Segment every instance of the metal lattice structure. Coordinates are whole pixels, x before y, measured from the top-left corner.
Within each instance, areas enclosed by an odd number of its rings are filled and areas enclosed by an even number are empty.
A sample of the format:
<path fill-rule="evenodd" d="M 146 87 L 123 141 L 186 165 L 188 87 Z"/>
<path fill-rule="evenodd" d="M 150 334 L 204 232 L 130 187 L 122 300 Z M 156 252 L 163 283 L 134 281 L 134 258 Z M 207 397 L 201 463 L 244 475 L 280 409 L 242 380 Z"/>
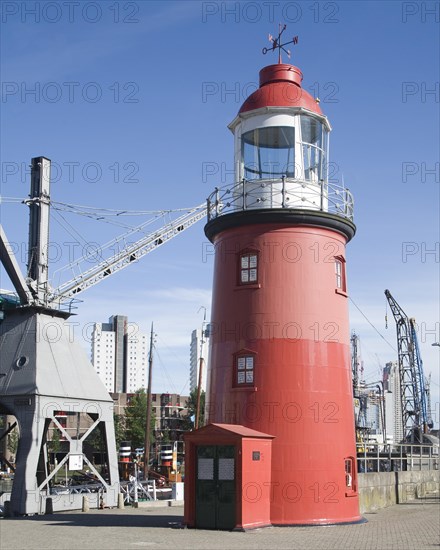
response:
<path fill-rule="evenodd" d="M 433 425 L 431 417 L 431 413 L 429 399 L 429 383 L 425 379 L 422 360 L 417 336 L 415 319 L 412 318 L 409 320 L 410 324 L 413 347 L 414 360 L 418 377 L 418 385 L 420 393 L 420 399 L 421 415 L 423 430 L 426 433 Z"/>
<path fill-rule="evenodd" d="M 24 202 L 30 207 L 28 268 L 26 278 L 22 275 L 11 246 L 0 225 L 0 259 L 18 295 L 17 300 L 0 301 L 0 414 L 14 415 L 21 433 L 16 456 L 16 469 L 9 506 L 11 515 L 21 515 L 44 512 L 48 499 L 53 500 L 53 510 L 67 510 L 81 507 L 80 495 L 53 493 L 56 473 L 64 466 L 70 470 L 81 470 L 86 464 L 101 484 L 103 501 L 107 506 L 115 506 L 120 491 L 113 415 L 113 401 L 82 348 L 72 339 L 68 320 L 70 312 L 61 311 L 73 296 L 126 267 L 179 234 L 206 216 L 206 204 L 195 207 L 158 230 L 145 235 L 134 243 L 129 243 L 126 234 L 103 247 L 103 260 L 97 265 L 82 271 L 84 257 L 73 264 L 74 278 L 53 291 L 49 284 L 49 261 L 48 257 L 50 205 L 50 160 L 43 157 L 32 158 L 30 198 Z M 68 446 L 65 456 L 51 472 L 48 463 L 48 446 L 50 426 L 56 426 Z M 103 447 L 105 474 L 99 472 L 85 452 L 92 432 L 100 437 Z M 76 432 L 73 436 L 60 423 L 57 417 L 61 411 L 78 419 Z M 80 415 L 88 422 L 86 429 L 80 429 Z M 140 228 L 134 228 L 128 235 L 134 235 Z"/>
<path fill-rule="evenodd" d="M 426 393 L 424 385 L 423 368 L 417 338 L 414 319 L 410 319 L 393 297 L 388 289 L 384 291 L 396 323 L 398 358 L 398 364 L 400 383 L 400 393 L 404 438 L 413 441 L 421 438 L 421 434 L 426 431 L 428 422 L 428 414 L 426 404 Z"/>
<path fill-rule="evenodd" d="M 360 364 L 358 352 L 358 336 L 354 331 L 350 337 L 351 347 L 352 368 L 353 390 L 353 394 L 355 398 L 359 396 L 359 366 Z"/>
<path fill-rule="evenodd" d="M 0 232 L 0 258 L 19 296 L 18 302 L 3 308 L 0 324 L 0 413 L 14 415 L 21 433 L 16 454 L 16 468 L 9 505 L 9 513 L 13 515 L 40 513 L 47 509 L 74 509 L 80 507 L 80 501 L 64 495 L 53 496 L 53 484 L 56 475 L 65 464 L 71 470 L 81 470 L 85 464 L 101 483 L 107 505 L 115 506 L 119 490 L 119 481 L 113 417 L 113 402 L 81 347 L 71 337 L 67 314 L 47 307 L 49 261 L 48 256 L 50 197 L 50 160 L 42 157 L 32 159 L 30 200 L 26 201 L 30 208 L 28 269 L 26 279 L 22 275 L 5 234 Z M 49 463 L 49 430 L 53 425 L 66 441 L 67 449 L 63 459 L 50 472 Z M 99 434 L 105 448 L 104 459 L 106 474 L 101 475 L 86 453 L 87 439 L 92 433 Z M 74 436 L 65 430 L 57 417 L 61 410 L 78 418 L 78 428 Z M 80 430 L 79 423 L 81 416 L 86 418 L 88 428 Z"/>
<path fill-rule="evenodd" d="M 118 237 L 101 248 L 100 252 L 104 253 L 108 250 L 113 251 L 117 249 L 117 253 L 109 256 L 96 265 L 84 271 L 82 269 L 82 265 L 90 266 L 89 258 L 83 257 L 69 266 L 74 274 L 73 278 L 59 286 L 56 290 L 50 292 L 48 296 L 48 303 L 52 304 L 68 299 L 98 283 L 107 277 L 127 267 L 170 240 L 202 219 L 206 217 L 206 204 L 204 203 L 191 209 L 185 214 L 166 224 L 160 229 L 150 233 L 133 243 L 128 243 L 126 235 Z"/>

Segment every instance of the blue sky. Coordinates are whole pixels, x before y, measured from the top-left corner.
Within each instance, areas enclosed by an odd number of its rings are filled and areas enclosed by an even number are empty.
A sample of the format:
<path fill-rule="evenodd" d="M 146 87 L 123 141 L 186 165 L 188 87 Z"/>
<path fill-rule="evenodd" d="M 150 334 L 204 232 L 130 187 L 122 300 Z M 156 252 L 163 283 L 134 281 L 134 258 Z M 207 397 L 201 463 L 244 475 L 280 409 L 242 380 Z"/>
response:
<path fill-rule="evenodd" d="M 123 2 L 81 2 L 77 5 L 43 2 L 2 2 L 1 76 L 2 80 L 1 197 L 25 198 L 29 188 L 28 166 L 31 157 L 45 155 L 54 162 L 53 201 L 123 210 L 179 209 L 202 203 L 215 187 L 232 181 L 233 139 L 226 127 L 258 80 L 259 69 L 277 60 L 260 52 L 282 21 L 288 25 L 286 36 L 300 36 L 291 60 L 304 74 L 303 87 L 321 99 L 321 107 L 333 126 L 329 147 L 337 181 L 343 179 L 354 195 L 357 234 L 347 249 L 348 281 L 351 298 L 391 344 L 387 344 L 352 305 L 351 326 L 360 335 L 366 378 L 371 382 L 379 379 L 379 366 L 395 358 L 395 330 L 390 312 L 386 331 L 384 289 L 388 287 L 407 314 L 419 321 L 421 350 L 427 373 L 432 372 L 433 402 L 439 403 L 439 349 L 430 344 L 440 340 L 439 307 L 439 15 L 434 2 Z M 202 306 L 210 308 L 213 259 L 200 223 L 133 266 L 83 293 L 78 315 L 73 320 L 78 338 L 87 349 L 88 328 L 93 321 L 105 321 L 111 314 L 125 314 L 145 332 L 155 323 L 158 353 L 153 383 L 154 391 L 187 392 L 190 332 L 203 322 Z M 20 202 L 1 202 L 1 220 L 11 241 L 24 251 L 27 240 L 28 211 Z M 65 215 L 85 242 L 105 242 L 120 232 L 116 226 Z M 51 228 L 52 241 L 58 244 L 59 257 L 51 270 L 71 261 L 72 237 L 54 218 Z M 1 287 L 9 286 L 2 271 Z"/>

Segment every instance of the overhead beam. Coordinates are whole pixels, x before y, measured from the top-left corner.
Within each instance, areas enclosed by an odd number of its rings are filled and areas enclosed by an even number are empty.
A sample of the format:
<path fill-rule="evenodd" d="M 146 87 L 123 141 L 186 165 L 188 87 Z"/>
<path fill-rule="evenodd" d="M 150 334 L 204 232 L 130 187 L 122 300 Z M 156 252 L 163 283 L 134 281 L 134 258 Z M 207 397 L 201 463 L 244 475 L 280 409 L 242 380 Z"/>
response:
<path fill-rule="evenodd" d="M 11 246 L 8 240 L 1 224 L 0 225 L 0 259 L 19 297 L 22 304 L 29 304 L 31 296 L 29 288 L 22 274 L 19 266 L 17 262 Z"/>

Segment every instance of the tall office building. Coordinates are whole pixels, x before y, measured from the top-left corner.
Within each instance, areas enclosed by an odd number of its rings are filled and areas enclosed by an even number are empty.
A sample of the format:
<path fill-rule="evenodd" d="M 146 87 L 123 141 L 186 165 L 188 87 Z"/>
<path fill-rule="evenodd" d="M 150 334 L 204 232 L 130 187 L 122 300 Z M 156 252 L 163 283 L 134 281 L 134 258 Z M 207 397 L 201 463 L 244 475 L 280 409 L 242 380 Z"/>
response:
<path fill-rule="evenodd" d="M 92 334 L 92 364 L 109 392 L 116 393 L 132 393 L 141 388 L 146 388 L 147 380 L 148 350 L 148 337 L 140 332 L 137 324 L 128 322 L 128 317 L 121 315 L 111 316 L 108 323 L 95 323 Z"/>
<path fill-rule="evenodd" d="M 209 334 L 208 330 L 196 329 L 198 330 L 193 330 L 191 337 L 190 352 L 190 391 L 191 393 L 198 385 L 200 362 L 200 358 L 203 357 L 202 376 L 202 382 L 201 387 L 206 393 L 207 375 L 209 352 Z"/>
<path fill-rule="evenodd" d="M 402 441 L 404 434 L 403 429 L 402 408 L 399 371 L 397 362 L 388 362 L 383 370 L 383 382 L 386 401 L 387 434 L 392 435 L 394 443 L 399 443 Z"/>

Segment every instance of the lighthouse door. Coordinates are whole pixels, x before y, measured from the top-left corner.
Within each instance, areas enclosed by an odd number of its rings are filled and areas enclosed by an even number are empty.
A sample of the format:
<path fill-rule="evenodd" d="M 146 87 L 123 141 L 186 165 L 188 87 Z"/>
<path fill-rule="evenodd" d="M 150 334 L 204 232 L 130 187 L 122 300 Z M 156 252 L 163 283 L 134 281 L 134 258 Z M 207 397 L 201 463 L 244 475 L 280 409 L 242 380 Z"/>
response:
<path fill-rule="evenodd" d="M 234 528 L 236 524 L 235 509 L 235 446 L 228 446 L 211 445 L 209 446 L 197 446 L 196 498 L 196 528 L 227 530 Z"/>

